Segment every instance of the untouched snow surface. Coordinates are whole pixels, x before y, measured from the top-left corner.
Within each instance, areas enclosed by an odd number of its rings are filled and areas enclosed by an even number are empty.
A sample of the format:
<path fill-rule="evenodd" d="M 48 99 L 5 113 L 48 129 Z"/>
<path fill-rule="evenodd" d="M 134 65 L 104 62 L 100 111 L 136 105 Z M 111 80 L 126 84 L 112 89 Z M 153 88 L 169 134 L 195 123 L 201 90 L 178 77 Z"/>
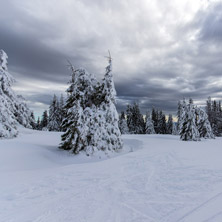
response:
<path fill-rule="evenodd" d="M 65 151 L 58 150 L 57 147 L 60 141 L 60 133 L 34 131 L 23 129 L 18 139 L 0 140 L 0 222 L 118 222 L 208 222 L 222 222 L 222 139 L 218 138 L 214 140 L 204 140 L 200 142 L 182 142 L 177 136 L 157 135 L 124 135 L 124 151 L 109 158 L 99 154 L 93 157 L 85 157 L 84 155 L 74 156 Z"/>

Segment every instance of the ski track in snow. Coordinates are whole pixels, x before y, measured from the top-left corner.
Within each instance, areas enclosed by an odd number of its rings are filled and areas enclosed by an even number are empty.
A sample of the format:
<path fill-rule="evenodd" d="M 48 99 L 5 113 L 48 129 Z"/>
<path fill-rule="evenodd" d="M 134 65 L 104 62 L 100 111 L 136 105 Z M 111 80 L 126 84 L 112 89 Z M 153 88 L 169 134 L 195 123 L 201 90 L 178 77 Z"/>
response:
<path fill-rule="evenodd" d="M 220 167 L 220 160 L 214 159 L 212 152 L 218 152 L 222 139 L 213 140 L 209 142 L 191 143 L 180 142 L 177 136 L 170 136 L 124 135 L 126 153 L 106 160 L 87 161 L 83 158 L 70 156 L 56 148 L 59 142 L 59 133 L 25 131 L 18 139 L 0 141 L 0 171 L 2 183 L 0 181 L 0 222 L 46 222 L 50 221 L 57 222 L 130 222 L 222 222 L 222 164 Z M 14 168 L 7 164 L 7 160 L 3 159 L 4 151 L 14 162 Z M 31 159 L 24 165 L 20 165 L 27 157 Z M 133 146 L 134 152 L 129 152 Z M 4 165 L 1 164 L 1 159 Z"/>

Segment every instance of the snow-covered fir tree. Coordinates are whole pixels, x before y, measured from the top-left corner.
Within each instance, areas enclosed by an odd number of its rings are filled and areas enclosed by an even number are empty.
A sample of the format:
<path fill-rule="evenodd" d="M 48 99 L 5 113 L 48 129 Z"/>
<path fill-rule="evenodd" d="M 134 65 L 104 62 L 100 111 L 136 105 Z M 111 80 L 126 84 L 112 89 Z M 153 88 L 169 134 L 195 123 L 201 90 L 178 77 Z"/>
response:
<path fill-rule="evenodd" d="M 88 148 L 89 143 L 91 143 L 92 137 L 88 131 L 88 125 L 90 122 L 90 118 L 93 118 L 91 111 L 92 101 L 91 96 L 94 90 L 95 78 L 90 74 L 83 69 L 75 69 L 71 65 L 72 74 L 71 79 L 69 83 L 70 85 L 67 91 L 67 98 L 65 106 L 64 106 L 66 111 L 66 115 L 63 121 L 62 127 L 65 132 L 62 136 L 62 142 L 60 146 L 60 149 L 69 150 L 77 155 L 80 151 Z M 89 113 L 87 112 L 89 108 Z"/>
<path fill-rule="evenodd" d="M 102 112 L 103 111 L 104 111 L 105 117 L 105 121 L 106 137 L 105 142 L 107 143 L 106 148 L 107 149 L 113 151 L 111 150 L 116 150 L 121 149 L 123 145 L 121 137 L 121 133 L 119 129 L 118 123 L 119 119 L 118 113 L 115 106 L 116 102 L 115 98 L 116 96 L 116 92 L 113 79 L 112 70 L 112 60 L 110 55 L 109 54 L 108 60 L 109 64 L 106 68 L 106 72 L 102 83 L 102 89 L 103 87 L 102 93 L 102 97 L 104 98 L 101 102 L 100 108 Z"/>
<path fill-rule="evenodd" d="M 215 138 L 214 134 L 209 121 L 208 118 L 208 116 L 205 111 L 201 108 L 196 107 L 197 123 L 198 130 L 200 135 L 200 137 L 202 137 L 206 139 L 211 139 Z"/>
<path fill-rule="evenodd" d="M 72 74 L 69 87 L 67 90 L 67 99 L 64 107 L 66 115 L 63 121 L 62 127 L 65 132 L 62 136 L 62 142 L 60 145 L 61 149 L 69 150 L 75 154 L 77 154 L 81 151 L 85 151 L 88 156 L 98 150 L 102 150 L 108 153 L 122 148 L 121 134 L 118 125 L 118 114 L 115 105 L 115 90 L 111 70 L 112 72 L 112 63 L 110 58 L 109 60 L 109 64 L 106 69 L 106 73 L 102 83 L 99 83 L 92 74 L 83 69 L 74 69 L 73 65 L 71 68 Z"/>
<path fill-rule="evenodd" d="M 173 130 L 173 119 L 172 114 L 169 114 L 168 120 L 166 125 L 167 131 L 166 129 L 167 134 L 172 134 Z"/>
<path fill-rule="evenodd" d="M 129 134 L 129 128 L 128 127 L 126 118 L 125 113 L 126 112 L 122 111 L 119 118 L 119 127 L 121 134 Z"/>
<path fill-rule="evenodd" d="M 181 113 L 180 132 L 180 139 L 186 141 L 198 141 L 200 140 L 200 136 L 196 122 L 197 118 L 196 117 L 196 111 L 195 106 L 191 103 L 186 104 L 186 106 L 184 105 L 185 101 L 184 99 L 183 105 L 181 109 Z"/>
<path fill-rule="evenodd" d="M 13 108 L 11 105 L 10 97 L 8 95 L 12 94 L 11 86 L 13 82 L 13 80 L 12 76 L 8 73 L 7 64 L 7 54 L 2 50 L 0 50 L 0 138 L 11 138 L 17 136 L 18 133 L 16 125 L 16 121 L 15 117 L 13 113 Z"/>
<path fill-rule="evenodd" d="M 22 96 L 17 96 L 15 93 L 11 88 L 12 85 L 14 81 L 13 77 L 12 77 L 8 71 L 7 62 L 8 57 L 6 53 L 2 50 L 0 50 L 0 111 L 1 109 L 0 116 L 0 137 L 8 138 L 15 137 L 18 133 L 17 129 L 17 125 L 21 124 L 22 125 L 29 128 L 33 128 L 32 127 L 31 125 L 34 121 L 31 115 L 31 111 L 28 108 Z"/>
<path fill-rule="evenodd" d="M 153 121 L 151 118 L 151 116 L 149 112 L 147 112 L 146 115 L 146 130 L 145 128 L 146 134 L 155 134 L 154 126 Z"/>
<path fill-rule="evenodd" d="M 49 131 L 60 131 L 60 117 L 61 119 L 60 112 L 60 108 L 58 100 L 55 94 L 53 97 L 53 99 L 49 107 L 49 113 L 48 122 L 48 126 L 47 126 Z"/>

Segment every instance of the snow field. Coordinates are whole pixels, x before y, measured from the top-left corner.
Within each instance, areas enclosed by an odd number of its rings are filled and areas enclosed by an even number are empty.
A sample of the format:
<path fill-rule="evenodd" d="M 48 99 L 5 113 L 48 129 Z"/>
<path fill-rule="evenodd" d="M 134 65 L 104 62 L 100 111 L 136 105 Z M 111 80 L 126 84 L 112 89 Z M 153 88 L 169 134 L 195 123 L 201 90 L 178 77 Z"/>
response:
<path fill-rule="evenodd" d="M 74 156 L 65 151 L 57 149 L 60 139 L 60 133 L 35 131 L 24 129 L 18 138 L 9 140 L 0 140 L 0 222 L 26 222 L 30 221 L 39 222 L 47 221 L 62 222 L 137 222 L 175 222 L 179 221 L 188 222 L 211 221 L 222 222 L 222 188 L 221 137 L 214 140 L 204 140 L 200 142 L 186 142 L 180 141 L 178 136 L 160 135 L 124 135 L 124 151 L 112 155 L 109 159 L 100 153 L 90 158 L 83 155 Z"/>

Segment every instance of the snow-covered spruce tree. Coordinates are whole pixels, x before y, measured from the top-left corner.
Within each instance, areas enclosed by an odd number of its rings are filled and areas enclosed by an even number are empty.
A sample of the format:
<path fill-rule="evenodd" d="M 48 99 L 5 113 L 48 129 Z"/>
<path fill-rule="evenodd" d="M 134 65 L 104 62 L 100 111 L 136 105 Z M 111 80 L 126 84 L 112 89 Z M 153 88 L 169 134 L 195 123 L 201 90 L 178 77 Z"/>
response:
<path fill-rule="evenodd" d="M 118 127 L 118 114 L 115 107 L 115 90 L 111 70 L 111 58 L 109 61 L 109 65 L 106 69 L 106 73 L 102 83 L 97 82 L 94 76 L 83 69 L 77 69 L 76 71 L 72 65 L 71 68 L 72 74 L 69 88 L 67 90 L 67 99 L 64 107 L 66 115 L 63 121 L 62 127 L 65 132 L 62 136 L 62 141 L 60 145 L 61 149 L 69 150 L 75 154 L 77 154 L 81 151 L 85 151 L 88 156 L 98 150 L 102 150 L 108 153 L 108 152 L 122 148 L 122 142 L 120 136 L 121 134 Z"/>
<path fill-rule="evenodd" d="M 7 54 L 2 50 L 0 50 L 0 138 L 11 138 L 17 136 L 18 132 L 17 130 L 15 117 L 13 113 L 13 108 L 11 105 L 10 97 L 8 97 L 8 94 L 12 94 L 11 85 L 13 83 L 13 79 L 11 75 L 8 73 L 7 68 Z"/>
<path fill-rule="evenodd" d="M 32 128 L 31 123 L 34 121 L 31 115 L 31 111 L 28 108 L 22 96 L 17 96 L 11 88 L 12 85 L 14 81 L 13 77 L 12 77 L 8 71 L 7 64 L 8 55 L 2 50 L 0 50 L 0 101 L 1 105 L 0 106 L 1 110 L 0 115 L 0 137 L 10 138 L 16 136 L 18 133 L 16 128 L 17 127 L 15 126 L 20 124 L 26 127 L 31 128 Z"/>
<path fill-rule="evenodd" d="M 181 120 L 180 125 L 181 123 L 180 130 L 180 139 L 186 141 L 198 141 L 200 140 L 200 136 L 196 123 L 196 110 L 193 104 L 192 103 L 188 103 L 187 105 L 186 103 L 186 108 L 183 103 L 183 107 L 181 110 Z M 185 103 L 185 100 L 184 101 Z"/>
<path fill-rule="evenodd" d="M 127 122 L 124 111 L 122 111 L 119 118 L 119 127 L 121 134 L 129 134 L 129 129 L 127 123 Z"/>
<path fill-rule="evenodd" d="M 150 114 L 148 111 L 146 114 L 146 129 L 145 130 L 146 134 L 155 134 L 154 126 L 153 121 L 151 118 Z"/>
<path fill-rule="evenodd" d="M 121 137 L 121 133 L 119 129 L 118 123 L 119 119 L 118 112 L 117 112 L 115 104 L 116 104 L 115 98 L 116 96 L 116 92 L 113 79 L 112 70 L 112 60 L 110 55 L 109 54 L 108 60 L 109 64 L 106 68 L 106 72 L 102 83 L 102 89 L 103 87 L 102 93 L 102 97 L 104 98 L 101 102 L 99 109 L 104 112 L 105 122 L 106 135 L 102 135 L 105 139 L 106 145 L 105 149 L 109 151 L 113 151 L 114 150 L 116 151 L 122 148 L 123 145 Z"/>
<path fill-rule="evenodd" d="M 81 151 L 87 149 L 88 145 L 90 144 L 92 139 L 90 133 L 88 133 L 89 129 L 89 123 L 92 121 L 89 119 L 93 118 L 91 111 L 92 101 L 91 95 L 93 94 L 96 81 L 94 77 L 83 69 L 76 69 L 76 71 L 72 65 L 71 67 L 72 75 L 69 83 L 70 85 L 67 91 L 67 99 L 64 107 L 66 114 L 62 124 L 62 129 L 66 132 L 62 136 L 62 143 L 60 144 L 60 148 L 65 150 L 69 150 L 77 155 Z"/>
<path fill-rule="evenodd" d="M 201 108 L 196 107 L 197 123 L 198 130 L 200 135 L 200 137 L 207 139 L 211 139 L 215 138 L 214 134 L 209 121 L 208 118 L 208 117 L 205 111 Z"/>
<path fill-rule="evenodd" d="M 53 99 L 49 107 L 49 113 L 48 122 L 48 126 L 47 126 L 49 131 L 60 131 L 60 109 L 58 100 L 55 94 L 53 98 Z"/>
<path fill-rule="evenodd" d="M 172 134 L 173 128 L 173 119 L 172 114 L 169 114 L 168 120 L 166 126 L 167 130 L 167 134 Z"/>

